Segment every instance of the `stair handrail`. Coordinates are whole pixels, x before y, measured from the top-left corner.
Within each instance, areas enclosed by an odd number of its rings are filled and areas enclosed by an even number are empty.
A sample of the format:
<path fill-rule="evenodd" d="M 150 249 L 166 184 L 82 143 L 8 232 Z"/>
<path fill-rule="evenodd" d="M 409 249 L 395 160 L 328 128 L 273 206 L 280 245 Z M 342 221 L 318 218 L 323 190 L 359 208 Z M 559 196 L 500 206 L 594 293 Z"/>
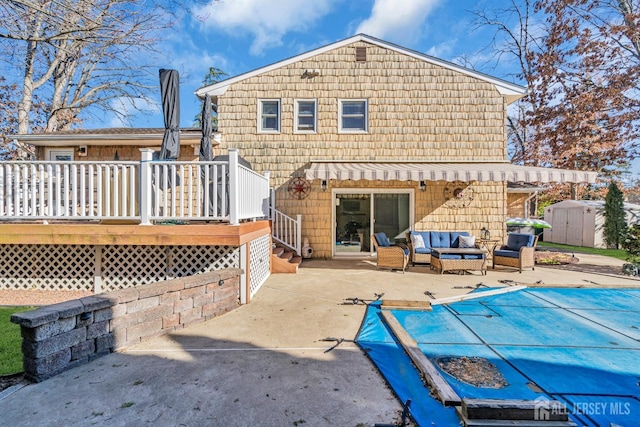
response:
<path fill-rule="evenodd" d="M 295 219 L 272 207 L 271 209 L 272 231 L 272 236 L 273 240 L 295 251 L 297 256 L 301 256 L 302 243 L 301 232 L 302 215 L 298 214 Z"/>

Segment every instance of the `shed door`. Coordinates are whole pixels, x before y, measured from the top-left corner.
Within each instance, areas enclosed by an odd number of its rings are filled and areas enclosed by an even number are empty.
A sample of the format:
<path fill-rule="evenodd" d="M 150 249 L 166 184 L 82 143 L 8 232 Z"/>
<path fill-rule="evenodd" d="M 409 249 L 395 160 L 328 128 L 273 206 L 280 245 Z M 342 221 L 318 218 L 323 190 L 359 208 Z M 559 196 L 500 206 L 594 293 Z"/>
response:
<path fill-rule="evenodd" d="M 583 210 L 581 206 L 576 208 L 570 208 L 566 210 L 567 214 L 567 219 L 566 244 L 570 245 L 579 246 L 583 246 L 583 226 L 584 221 Z"/>
<path fill-rule="evenodd" d="M 553 238 L 552 242 L 562 244 L 566 244 L 567 238 L 567 209 L 558 208 L 553 210 L 552 228 L 553 232 Z"/>

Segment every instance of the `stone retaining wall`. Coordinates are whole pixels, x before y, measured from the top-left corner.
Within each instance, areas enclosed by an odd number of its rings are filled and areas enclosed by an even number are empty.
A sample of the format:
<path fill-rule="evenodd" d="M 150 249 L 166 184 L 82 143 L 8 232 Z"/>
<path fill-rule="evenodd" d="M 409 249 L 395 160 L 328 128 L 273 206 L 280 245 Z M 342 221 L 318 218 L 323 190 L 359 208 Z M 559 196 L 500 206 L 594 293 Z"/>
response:
<path fill-rule="evenodd" d="M 91 296 L 39 308 L 35 310 L 12 315 L 11 322 L 21 325 L 23 359 L 26 378 L 32 381 L 39 382 L 72 368 L 151 337 L 162 335 L 212 318 L 232 310 L 239 306 L 239 277 L 243 272 L 239 269 L 231 268 L 182 278 L 142 285 L 135 287 Z"/>

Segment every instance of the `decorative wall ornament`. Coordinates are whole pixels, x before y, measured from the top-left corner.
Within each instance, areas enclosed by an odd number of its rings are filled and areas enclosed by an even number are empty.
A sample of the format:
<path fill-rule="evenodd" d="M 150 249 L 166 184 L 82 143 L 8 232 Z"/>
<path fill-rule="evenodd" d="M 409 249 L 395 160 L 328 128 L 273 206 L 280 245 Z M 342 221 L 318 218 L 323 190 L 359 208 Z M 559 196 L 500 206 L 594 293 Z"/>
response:
<path fill-rule="evenodd" d="M 309 182 L 305 178 L 301 177 L 295 177 L 290 180 L 288 187 L 288 191 L 291 196 L 296 199 L 300 200 L 305 198 L 309 195 L 311 187 Z"/>
<path fill-rule="evenodd" d="M 446 183 L 444 190 L 445 205 L 450 208 L 456 209 L 461 208 L 468 207 L 474 199 L 474 194 L 473 190 L 468 183 L 460 181 L 454 181 Z"/>

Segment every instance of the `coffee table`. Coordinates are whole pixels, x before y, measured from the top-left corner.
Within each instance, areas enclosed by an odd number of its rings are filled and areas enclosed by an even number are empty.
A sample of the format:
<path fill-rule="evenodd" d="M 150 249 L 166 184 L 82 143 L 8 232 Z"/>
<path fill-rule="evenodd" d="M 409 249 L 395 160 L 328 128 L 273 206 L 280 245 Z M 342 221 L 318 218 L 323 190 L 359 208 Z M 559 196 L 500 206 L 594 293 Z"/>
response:
<path fill-rule="evenodd" d="M 431 264 L 432 268 L 438 269 L 442 275 L 446 271 L 460 270 L 465 271 L 480 271 L 484 276 L 486 273 L 486 254 L 482 249 L 476 248 L 432 248 Z M 481 258 L 475 259 L 460 259 L 440 258 L 439 255 L 446 255 L 444 254 L 459 255 L 481 255 Z"/>

